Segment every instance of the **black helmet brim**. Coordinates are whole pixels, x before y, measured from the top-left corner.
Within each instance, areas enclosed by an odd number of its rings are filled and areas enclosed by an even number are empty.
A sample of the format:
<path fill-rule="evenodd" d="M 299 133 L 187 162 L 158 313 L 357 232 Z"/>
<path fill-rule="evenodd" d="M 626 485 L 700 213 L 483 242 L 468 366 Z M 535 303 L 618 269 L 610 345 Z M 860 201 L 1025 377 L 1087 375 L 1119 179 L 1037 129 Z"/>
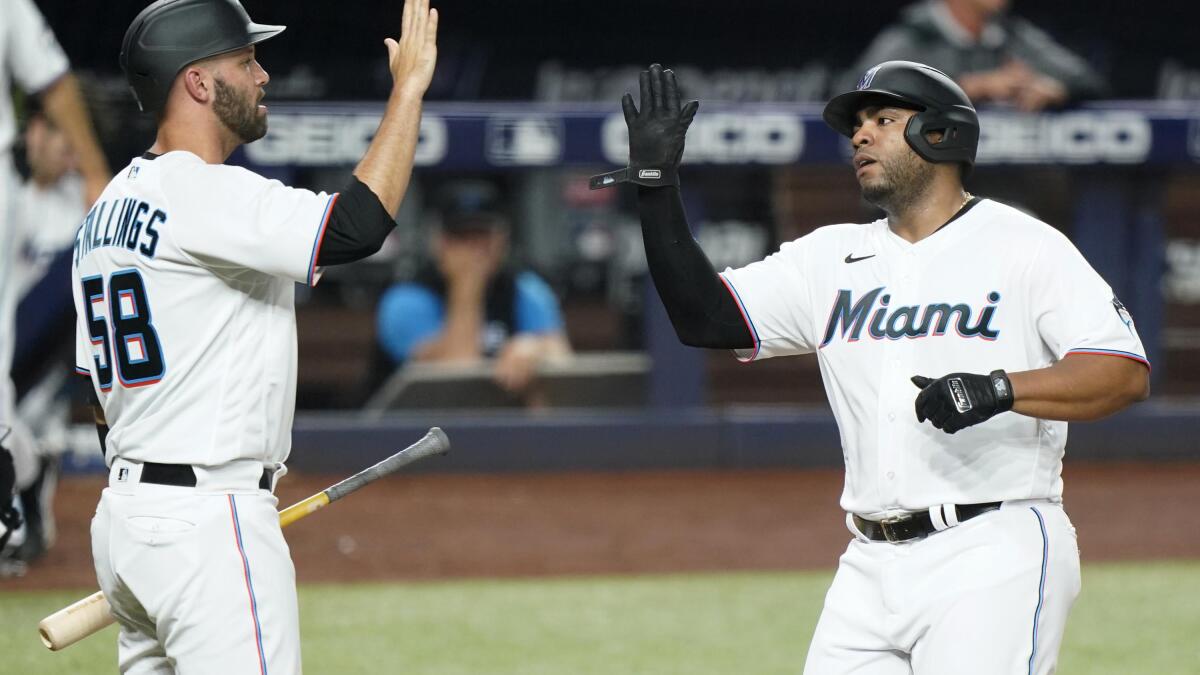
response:
<path fill-rule="evenodd" d="M 923 111 L 926 107 L 888 91 L 876 89 L 865 89 L 847 92 L 833 97 L 824 108 L 823 117 L 826 124 L 843 136 L 853 137 L 857 113 L 868 106 L 884 103 L 907 109 Z"/>

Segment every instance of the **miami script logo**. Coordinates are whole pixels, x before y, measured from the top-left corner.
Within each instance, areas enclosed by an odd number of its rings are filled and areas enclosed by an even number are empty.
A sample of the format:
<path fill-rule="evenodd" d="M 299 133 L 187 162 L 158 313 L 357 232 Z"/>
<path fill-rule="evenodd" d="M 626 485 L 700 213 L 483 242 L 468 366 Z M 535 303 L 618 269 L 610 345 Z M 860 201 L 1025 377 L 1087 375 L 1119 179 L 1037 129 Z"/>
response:
<path fill-rule="evenodd" d="M 995 340 L 1000 333 L 990 325 L 1001 297 L 995 290 L 986 295 L 988 305 L 977 312 L 971 305 L 964 303 L 934 303 L 893 307 L 889 307 L 891 296 L 885 292 L 886 287 L 881 286 L 864 294 L 856 302 L 851 290 L 839 290 L 830 313 L 820 347 L 824 347 L 837 337 L 849 342 L 861 340 L 865 327 L 867 336 L 873 339 L 910 339 L 944 335 L 952 328 L 960 337 Z"/>

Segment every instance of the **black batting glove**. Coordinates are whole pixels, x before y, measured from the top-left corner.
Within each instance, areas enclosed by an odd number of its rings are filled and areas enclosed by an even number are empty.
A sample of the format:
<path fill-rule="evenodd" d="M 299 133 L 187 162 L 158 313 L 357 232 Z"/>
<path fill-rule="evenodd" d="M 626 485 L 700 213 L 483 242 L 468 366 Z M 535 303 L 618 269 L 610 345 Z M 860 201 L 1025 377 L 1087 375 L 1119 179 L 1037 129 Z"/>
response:
<path fill-rule="evenodd" d="M 639 74 L 641 111 L 637 109 L 631 95 L 626 92 L 621 102 L 629 134 L 630 158 L 628 168 L 591 177 L 589 185 L 591 189 L 598 189 L 625 182 L 652 187 L 675 186 L 679 185 L 677 172 L 683 152 L 686 133 L 698 109 L 699 101 L 691 101 L 681 106 L 677 82 L 672 69 L 664 70 L 660 64 L 654 64 Z"/>
<path fill-rule="evenodd" d="M 950 434 L 985 421 L 999 413 L 1010 410 L 1014 404 L 1011 384 L 1004 370 L 996 370 L 988 375 L 953 373 L 934 380 L 924 376 L 914 376 L 910 379 L 921 391 L 915 402 L 916 415 L 919 422 L 930 421 L 933 426 Z"/>

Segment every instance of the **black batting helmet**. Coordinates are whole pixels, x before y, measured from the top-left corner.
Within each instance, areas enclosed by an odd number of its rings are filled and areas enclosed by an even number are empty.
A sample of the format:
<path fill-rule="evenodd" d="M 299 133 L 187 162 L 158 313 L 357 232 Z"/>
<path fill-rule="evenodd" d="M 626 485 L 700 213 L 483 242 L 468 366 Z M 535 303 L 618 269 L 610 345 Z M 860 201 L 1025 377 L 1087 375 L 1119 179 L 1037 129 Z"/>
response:
<path fill-rule="evenodd" d="M 139 13 L 126 31 L 120 55 L 120 64 L 142 112 L 160 112 L 165 105 L 168 93 L 176 75 L 187 65 L 201 59 L 236 50 L 261 42 L 281 33 L 286 26 L 254 24 L 238 0 L 157 0 Z"/>
<path fill-rule="evenodd" d="M 874 100 L 890 100 L 904 107 L 919 110 L 909 120 L 905 129 L 906 141 L 918 155 L 930 162 L 962 162 L 967 172 L 974 165 L 980 132 L 979 120 L 974 106 L 960 87 L 944 73 L 927 65 L 908 61 L 887 61 L 868 70 L 859 81 L 856 90 L 840 94 L 829 101 L 824 110 L 823 117 L 827 124 L 842 135 L 853 137 L 857 112 Z M 925 134 L 941 130 L 942 139 L 932 144 Z"/>

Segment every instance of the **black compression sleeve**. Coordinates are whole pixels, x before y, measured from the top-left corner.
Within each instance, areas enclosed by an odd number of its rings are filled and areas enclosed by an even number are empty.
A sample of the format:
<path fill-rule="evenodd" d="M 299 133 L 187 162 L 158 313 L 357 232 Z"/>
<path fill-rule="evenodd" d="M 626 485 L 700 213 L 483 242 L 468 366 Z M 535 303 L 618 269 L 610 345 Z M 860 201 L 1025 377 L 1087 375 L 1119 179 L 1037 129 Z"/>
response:
<path fill-rule="evenodd" d="M 746 349 L 754 347 L 754 339 L 734 299 L 691 234 L 678 187 L 638 187 L 638 197 L 643 237 L 650 271 L 656 287 L 681 342 L 690 346 L 735 349 Z"/>
<path fill-rule="evenodd" d="M 396 223 L 374 193 L 355 176 L 351 176 L 346 188 L 338 195 L 318 253 L 317 265 L 335 265 L 348 263 L 363 259 L 377 252 Z"/>
<path fill-rule="evenodd" d="M 106 423 L 100 421 L 103 417 L 103 409 L 93 386 L 90 376 L 80 376 L 74 378 L 76 391 L 75 398 L 80 401 L 85 401 L 92 410 L 102 455 L 106 455 L 106 441 L 109 429 Z"/>

